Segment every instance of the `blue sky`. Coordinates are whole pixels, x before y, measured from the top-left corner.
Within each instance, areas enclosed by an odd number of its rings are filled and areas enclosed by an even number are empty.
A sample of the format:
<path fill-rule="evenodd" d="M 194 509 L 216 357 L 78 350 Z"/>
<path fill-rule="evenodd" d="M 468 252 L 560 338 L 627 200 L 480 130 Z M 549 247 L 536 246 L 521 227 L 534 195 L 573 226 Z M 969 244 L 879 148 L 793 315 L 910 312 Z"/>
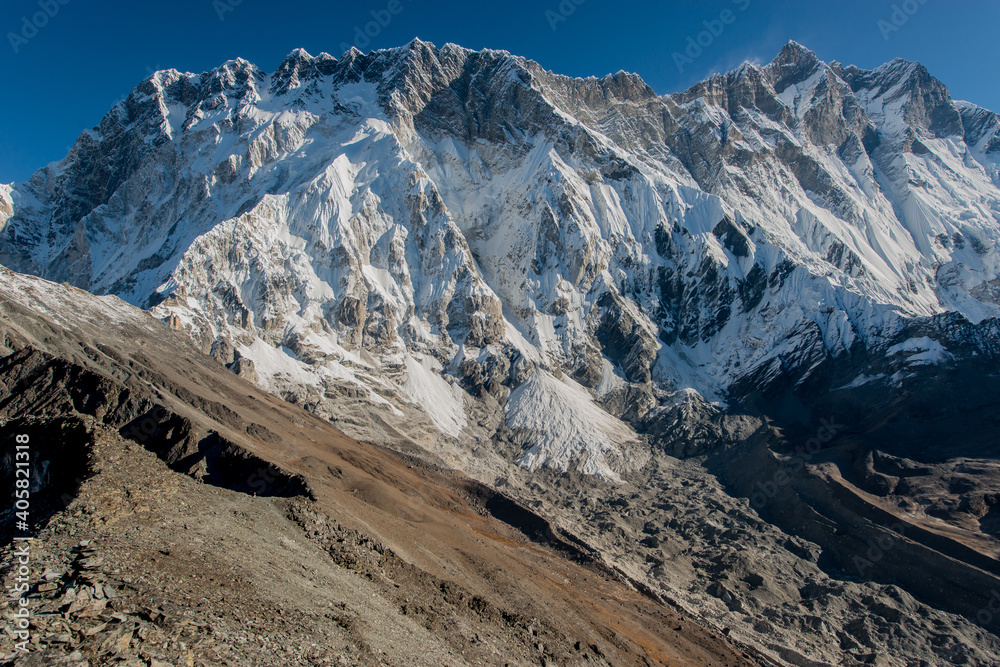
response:
<path fill-rule="evenodd" d="M 995 0 L 852 0 L 822 3 L 754 0 L 714 0 L 707 2 L 604 0 L 554 0 L 469 3 L 425 0 L 294 1 L 250 0 L 176 0 L 167 3 L 113 2 L 102 0 L 4 0 L 0 9 L 0 80 L 4 103 L 0 105 L 0 183 L 26 179 L 37 168 L 64 156 L 82 129 L 93 127 L 113 104 L 153 70 L 171 68 L 199 73 L 234 57 L 244 57 L 270 72 L 293 47 L 339 55 L 341 46 L 374 34 L 363 50 L 401 45 L 416 36 L 440 45 L 450 41 L 472 48 L 499 48 L 532 58 L 553 71 L 576 76 L 601 75 L 622 69 L 639 73 L 657 92 L 679 91 L 713 72 L 729 70 L 746 60 L 768 62 L 790 38 L 816 51 L 821 58 L 870 68 L 897 56 L 922 62 L 959 97 L 1000 111 L 1000 80 L 996 44 L 1000 20 L 1000 4 Z M 701 37 L 703 46 L 691 48 L 689 62 L 683 52 L 708 29 Z"/>

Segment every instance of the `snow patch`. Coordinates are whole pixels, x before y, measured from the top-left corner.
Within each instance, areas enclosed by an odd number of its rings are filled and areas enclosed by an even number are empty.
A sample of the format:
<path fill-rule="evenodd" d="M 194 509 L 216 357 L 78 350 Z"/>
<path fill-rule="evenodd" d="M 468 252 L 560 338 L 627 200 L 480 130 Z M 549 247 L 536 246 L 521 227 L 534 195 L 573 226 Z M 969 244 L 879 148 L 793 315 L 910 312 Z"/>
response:
<path fill-rule="evenodd" d="M 565 376 L 560 380 L 544 370 L 536 370 L 529 379 L 511 393 L 507 407 L 507 427 L 526 432 L 531 445 L 516 462 L 531 471 L 547 466 L 567 472 L 572 465 L 584 474 L 597 475 L 607 480 L 618 481 L 619 477 L 608 464 L 606 454 L 621 454 L 620 446 L 638 438 L 632 429 L 603 410 L 583 387 Z"/>
<path fill-rule="evenodd" d="M 279 381 L 307 386 L 315 386 L 319 384 L 318 377 L 309 370 L 305 364 L 294 357 L 290 350 L 283 346 L 279 349 L 272 346 L 258 338 L 253 340 L 249 345 L 242 345 L 237 348 L 242 356 L 251 360 L 264 388 L 272 392 L 280 387 Z"/>
<path fill-rule="evenodd" d="M 857 388 L 874 381 L 884 378 L 885 374 L 877 374 L 869 376 L 869 375 L 863 373 L 860 374 L 849 383 L 845 385 L 832 389 L 835 391 Z"/>
<path fill-rule="evenodd" d="M 926 365 L 943 363 L 953 358 L 951 354 L 938 342 L 926 337 L 909 339 L 888 349 L 885 355 L 892 356 L 902 353 L 909 355 L 906 360 L 908 364 L 917 365 Z"/>
<path fill-rule="evenodd" d="M 404 360 L 408 376 L 401 388 L 416 403 L 421 406 L 434 423 L 443 433 L 455 437 L 459 436 L 467 422 L 465 414 L 463 392 L 460 388 L 446 381 L 439 375 L 440 365 L 431 357 L 422 357 L 418 359 L 408 354 Z"/>

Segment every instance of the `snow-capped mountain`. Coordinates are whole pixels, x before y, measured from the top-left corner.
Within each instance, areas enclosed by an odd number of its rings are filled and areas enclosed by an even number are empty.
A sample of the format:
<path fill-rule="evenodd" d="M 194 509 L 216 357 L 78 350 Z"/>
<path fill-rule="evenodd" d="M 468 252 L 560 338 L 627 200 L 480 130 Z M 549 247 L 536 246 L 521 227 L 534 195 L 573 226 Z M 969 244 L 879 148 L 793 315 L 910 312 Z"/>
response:
<path fill-rule="evenodd" d="M 628 466 L 637 432 L 661 433 L 682 414 L 715 414 L 725 403 L 779 384 L 801 383 L 826 362 L 864 354 L 896 359 L 899 365 L 947 362 L 950 346 L 972 344 L 941 335 L 917 351 L 907 333 L 916 323 L 957 317 L 975 330 L 975 350 L 992 349 L 1000 303 L 1000 116 L 952 97 L 920 64 L 897 60 L 870 71 L 825 62 L 793 42 L 764 67 L 747 64 L 674 95 L 658 96 L 635 74 L 569 79 L 507 52 L 434 46 L 417 40 L 401 48 L 336 57 L 296 50 L 271 74 L 242 59 L 201 74 L 161 71 L 146 80 L 79 139 L 66 159 L 39 171 L 27 182 L 0 187 L 0 262 L 10 268 L 122 298 L 185 330 L 223 363 L 363 436 L 372 419 L 342 415 L 348 399 L 376 411 L 378 424 L 428 446 L 446 439 L 488 442 L 505 432 L 518 447 L 511 457 L 527 467 L 575 468 L 611 479 Z"/>

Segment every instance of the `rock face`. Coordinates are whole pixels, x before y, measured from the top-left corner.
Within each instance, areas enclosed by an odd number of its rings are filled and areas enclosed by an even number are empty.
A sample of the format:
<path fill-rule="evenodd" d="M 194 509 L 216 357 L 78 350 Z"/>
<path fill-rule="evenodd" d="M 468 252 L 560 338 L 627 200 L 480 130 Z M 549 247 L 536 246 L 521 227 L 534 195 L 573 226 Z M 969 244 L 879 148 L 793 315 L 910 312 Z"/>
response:
<path fill-rule="evenodd" d="M 1000 116 L 957 100 L 920 64 L 896 60 L 870 71 L 824 61 L 792 42 L 767 66 L 745 65 L 674 95 L 658 96 L 636 75 L 571 80 L 509 53 L 415 42 L 398 49 L 333 56 L 293 51 L 272 74 L 240 59 L 199 75 L 167 71 L 152 75 L 80 140 L 66 159 L 0 191 L 0 262 L 17 270 L 119 297 L 185 333 L 226 368 L 356 436 L 450 465 L 546 509 L 642 585 L 694 605 L 721 599 L 726 625 L 789 664 L 871 662 L 890 640 L 899 662 L 988 661 L 995 650 L 991 634 L 974 653 L 928 639 L 937 620 L 971 638 L 968 621 L 996 631 L 978 612 L 998 571 L 995 399 L 1000 343 Z M 733 546 L 736 535 L 760 534 L 765 521 L 805 542 L 771 536 L 728 564 L 754 575 L 772 561 L 783 590 L 732 579 L 697 544 L 708 538 Z M 683 526 L 708 516 L 662 508 L 689 487 L 706 488 L 704 500 L 720 511 L 710 530 Z M 681 542 L 672 545 L 634 525 L 636 497 L 653 504 L 647 522 L 677 522 Z M 888 628 L 916 608 L 913 593 L 931 608 L 897 637 Z M 669 482 L 678 457 L 697 458 L 687 487 Z M 886 530 L 895 535 L 891 557 L 864 557 Z M 935 562 L 944 576 L 934 585 L 920 584 L 921 564 Z M 808 635 L 806 656 L 787 648 Z M 858 616 L 881 608 L 874 627 Z"/>

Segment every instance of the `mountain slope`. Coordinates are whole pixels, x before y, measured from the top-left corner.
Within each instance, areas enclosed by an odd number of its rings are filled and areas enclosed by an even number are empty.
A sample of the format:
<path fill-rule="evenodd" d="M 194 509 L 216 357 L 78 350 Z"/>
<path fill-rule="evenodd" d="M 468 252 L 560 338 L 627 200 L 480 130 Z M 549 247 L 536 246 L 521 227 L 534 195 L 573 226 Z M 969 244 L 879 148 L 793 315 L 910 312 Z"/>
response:
<path fill-rule="evenodd" d="M 319 411 L 331 395 L 361 392 L 392 423 L 422 422 L 418 432 L 459 434 L 461 420 L 436 418 L 427 393 L 404 391 L 408 370 L 429 362 L 473 395 L 445 392 L 455 414 L 484 392 L 500 402 L 537 367 L 565 371 L 591 389 L 607 378 L 606 358 L 641 397 L 640 415 L 687 387 L 717 401 L 748 377 L 765 389 L 777 362 L 804 376 L 822 359 L 841 356 L 856 345 L 878 349 L 904 319 L 956 311 L 973 322 L 996 316 L 1000 203 L 996 177 L 996 115 L 950 99 L 945 88 L 917 64 L 895 61 L 872 71 L 826 64 L 793 42 L 767 67 L 745 66 L 674 96 L 658 97 L 633 74 L 578 81 L 543 71 L 537 64 L 503 53 L 415 42 L 398 49 L 332 58 L 295 51 L 271 75 L 240 59 L 201 75 L 157 72 L 79 140 L 67 159 L 9 190 L 12 214 L 3 224 L 0 258 L 7 266 L 141 304 L 189 331 L 207 350 L 221 342 L 261 365 L 261 383 L 278 392 L 297 392 Z M 572 453 L 552 465 L 579 464 Z M 299 369 L 286 378 L 274 365 Z"/>
<path fill-rule="evenodd" d="M 55 664 L 70 643 L 98 665 L 112 659 L 107 648 L 117 642 L 117 654 L 181 661 L 199 659 L 255 664 L 313 664 L 322 659 L 347 664 L 527 664 L 550 663 L 752 665 L 744 653 L 719 636 L 631 589 L 616 573 L 593 562 L 530 511 L 462 475 L 348 439 L 326 423 L 241 381 L 147 314 L 118 300 L 0 270 L 0 325 L 5 354 L 0 362 L 0 430 L 8 444 L 16 433 L 30 433 L 37 485 L 32 496 L 33 518 L 44 532 L 37 545 L 64 574 L 56 584 L 80 590 L 80 603 L 52 616 L 55 608 L 67 606 L 46 593 L 32 601 L 36 636 L 44 643 L 15 664 Z M 104 581 L 118 593 L 95 611 L 82 595 Z M 82 564 L 70 551 L 82 540 L 95 540 Z M 61 641 L 56 616 L 78 628 Z M 5 582 L 13 585 L 16 559 L 4 563 Z M 4 467 L 4 478 L 13 481 L 13 465 Z"/>

